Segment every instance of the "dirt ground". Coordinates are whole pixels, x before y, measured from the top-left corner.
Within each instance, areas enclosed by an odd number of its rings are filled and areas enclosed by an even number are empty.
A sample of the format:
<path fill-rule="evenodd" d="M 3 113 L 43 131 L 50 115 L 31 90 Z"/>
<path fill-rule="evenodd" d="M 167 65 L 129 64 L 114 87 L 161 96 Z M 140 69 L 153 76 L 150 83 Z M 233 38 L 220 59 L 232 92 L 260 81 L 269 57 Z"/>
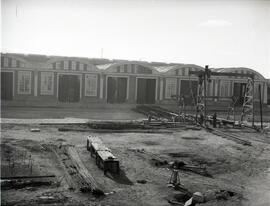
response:
<path fill-rule="evenodd" d="M 120 108 L 122 107 L 116 105 L 109 107 L 87 108 L 74 107 L 72 108 L 42 107 L 1 107 L 1 114 L 2 118 L 9 119 L 9 118 L 16 119 L 64 119 L 62 118 L 69 119 L 81 119 L 86 120 L 84 119 L 99 120 L 131 120 L 144 118 L 144 116 L 138 113 L 134 112 L 127 107 Z"/>
<path fill-rule="evenodd" d="M 36 187 L 27 187 L 19 189 L 6 189 L 1 191 L 1 205 L 36 205 L 40 204 L 51 205 L 151 205 L 170 205 L 166 199 L 179 192 L 167 186 L 172 172 L 168 167 L 159 167 L 153 164 L 153 159 L 158 158 L 163 159 L 169 162 L 176 160 L 183 161 L 188 164 L 204 166 L 213 177 L 208 177 L 188 171 L 180 171 L 180 180 L 182 185 L 192 192 L 204 192 L 216 190 L 227 190 L 239 194 L 224 200 L 214 200 L 201 204 L 207 206 L 222 205 L 227 206 L 236 205 L 265 206 L 270 204 L 270 134 L 264 133 L 257 133 L 253 130 L 223 129 L 225 131 L 238 134 L 252 142 L 252 146 L 246 146 L 212 134 L 204 130 L 194 130 L 182 128 L 174 129 L 172 134 L 122 133 L 98 134 L 86 132 L 60 132 L 57 125 L 37 125 L 41 120 L 34 119 L 30 122 L 24 122 L 17 119 L 2 119 L 1 130 L 1 177 L 24 175 L 48 175 L 53 174 L 57 176 L 52 180 L 55 184 Z M 63 169 L 52 152 L 46 149 L 47 144 L 59 145 L 64 144 L 74 145 L 86 167 L 108 194 L 104 197 L 98 198 L 92 195 L 70 190 L 64 176 Z M 120 166 L 123 173 L 123 178 L 117 178 L 110 175 L 106 175 L 96 166 L 95 162 L 86 149 L 86 135 L 98 135 L 104 143 L 120 161 Z M 122 111 L 124 119 L 137 117 L 142 119 L 141 115 L 128 111 Z M 57 201 L 48 202 L 43 200 L 46 196 L 54 197 Z M 40 128 L 40 132 L 31 132 L 30 128 Z M 138 183 L 137 180 L 146 180 L 145 184 Z M 112 114 L 104 114 L 105 120 Z M 6 118 L 11 116 L 5 114 Z M 14 160 L 10 161 L 11 156 Z"/>

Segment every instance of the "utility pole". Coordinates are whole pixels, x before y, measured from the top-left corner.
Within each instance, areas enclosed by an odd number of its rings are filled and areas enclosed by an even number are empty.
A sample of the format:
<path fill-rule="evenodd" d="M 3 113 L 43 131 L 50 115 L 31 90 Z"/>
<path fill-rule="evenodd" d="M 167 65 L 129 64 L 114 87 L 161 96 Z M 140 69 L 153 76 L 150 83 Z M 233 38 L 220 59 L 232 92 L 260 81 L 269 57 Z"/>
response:
<path fill-rule="evenodd" d="M 260 117 L 261 125 L 261 129 L 263 129 L 263 117 L 262 108 L 262 104 L 261 89 L 261 84 L 259 84 L 259 91 L 260 105 Z"/>

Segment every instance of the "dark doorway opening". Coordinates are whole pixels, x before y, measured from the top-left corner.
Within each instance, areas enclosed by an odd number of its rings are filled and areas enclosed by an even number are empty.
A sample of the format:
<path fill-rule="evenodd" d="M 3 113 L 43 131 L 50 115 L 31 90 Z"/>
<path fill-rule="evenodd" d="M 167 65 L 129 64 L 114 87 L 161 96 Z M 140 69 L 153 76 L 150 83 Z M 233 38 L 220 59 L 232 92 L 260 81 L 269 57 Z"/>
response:
<path fill-rule="evenodd" d="M 154 104 L 155 102 L 156 84 L 156 80 L 154 79 L 150 79 L 138 78 L 137 85 L 137 103 L 140 104 Z"/>
<path fill-rule="evenodd" d="M 180 96 L 184 98 L 184 103 L 189 106 L 196 105 L 196 101 L 198 85 L 198 81 L 181 80 L 180 92 Z"/>
<path fill-rule="evenodd" d="M 237 97 L 237 100 L 235 104 L 237 106 L 242 106 L 244 101 L 245 92 L 246 88 L 246 83 L 234 83 L 234 90 L 233 94 L 235 95 L 233 95 L 236 99 Z"/>
<path fill-rule="evenodd" d="M 12 100 L 13 98 L 13 73 L 11 72 L 2 72 L 1 75 L 1 99 L 4 100 Z"/>
<path fill-rule="evenodd" d="M 110 103 L 123 103 L 126 101 L 127 95 L 127 78 L 123 77 L 108 77 L 107 92 L 107 102 Z"/>
<path fill-rule="evenodd" d="M 75 75 L 60 75 L 59 77 L 58 98 L 60 102 L 78 102 L 80 98 L 80 83 L 79 76 Z"/>

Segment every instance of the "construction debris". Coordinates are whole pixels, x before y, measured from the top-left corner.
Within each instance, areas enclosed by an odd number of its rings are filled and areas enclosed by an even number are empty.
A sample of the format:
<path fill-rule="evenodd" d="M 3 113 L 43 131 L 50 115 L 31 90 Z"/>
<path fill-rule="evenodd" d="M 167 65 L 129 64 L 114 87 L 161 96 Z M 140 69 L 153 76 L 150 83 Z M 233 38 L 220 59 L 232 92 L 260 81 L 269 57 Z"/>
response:
<path fill-rule="evenodd" d="M 139 113 L 141 113 L 147 116 L 147 117 L 151 116 L 151 119 L 154 119 L 160 121 L 170 121 L 172 122 L 174 118 L 178 116 L 178 114 L 173 113 L 165 109 L 158 106 L 154 106 L 138 105 L 134 110 Z"/>
<path fill-rule="evenodd" d="M 1 177 L 1 180 L 5 180 L 18 179 L 29 179 L 44 178 L 54 178 L 57 176 L 53 175 L 40 175 L 38 176 L 11 176 Z"/>
<path fill-rule="evenodd" d="M 102 129 L 113 130 L 130 129 L 145 129 L 145 125 L 140 121 L 93 121 L 88 123 L 88 126 L 93 129 Z"/>
<path fill-rule="evenodd" d="M 200 192 L 197 192 L 193 193 L 193 194 L 192 198 L 193 196 L 193 201 L 197 203 L 203 203 L 204 201 L 204 195 Z"/>
<path fill-rule="evenodd" d="M 212 175 L 208 172 L 207 171 L 205 167 L 197 166 L 185 165 L 187 164 L 181 161 L 176 161 L 171 164 L 172 169 L 173 168 L 176 168 L 181 170 L 190 171 L 194 173 L 202 175 L 208 177 L 212 177 Z"/>
<path fill-rule="evenodd" d="M 226 190 L 209 190 L 204 193 L 204 201 L 206 202 L 214 200 L 227 200 L 232 197 L 237 196 L 235 197 L 241 198 L 242 196 L 242 195 L 232 191 Z"/>
<path fill-rule="evenodd" d="M 153 162 L 155 166 L 160 167 L 169 166 L 171 168 L 176 169 L 193 172 L 194 173 L 207 177 L 213 177 L 207 170 L 205 166 L 201 167 L 203 166 L 187 165 L 185 162 L 181 161 L 177 161 L 169 162 L 169 161 L 158 158 L 152 158 L 152 162 Z"/>
<path fill-rule="evenodd" d="M 237 122 L 234 120 L 230 120 L 225 118 L 217 117 L 217 113 L 215 111 L 214 115 L 206 115 L 202 114 L 198 115 L 198 110 L 196 115 L 183 113 L 182 114 L 170 111 L 164 108 L 158 106 L 150 105 L 152 106 L 144 105 L 139 105 L 133 110 L 144 115 L 149 118 L 147 123 L 150 126 L 162 126 L 167 128 L 178 127 L 185 127 L 189 124 L 193 124 L 202 126 L 206 128 L 208 128 L 207 123 L 208 123 L 212 124 L 215 129 L 218 126 L 216 125 L 220 126 L 218 127 L 231 125 L 233 127 L 237 126 Z M 261 130 L 254 125 L 250 126 L 241 122 L 240 122 L 239 126 L 241 127 L 245 127 L 255 129 L 256 131 L 260 131 Z M 152 121 L 153 118 L 156 121 Z M 193 129 L 197 129 L 195 128 L 190 128 Z M 151 121 L 149 121 L 150 118 Z M 203 108 L 204 110 L 204 105 Z M 254 117 L 253 120 L 254 122 Z"/>
<path fill-rule="evenodd" d="M 180 192 L 177 192 L 177 193 L 171 196 L 171 194 L 167 199 L 170 204 L 175 205 L 184 206 L 186 202 L 190 200 L 192 197 L 192 193 L 187 191 L 186 189 Z"/>
<path fill-rule="evenodd" d="M 179 202 L 183 203 L 190 199 L 192 197 L 192 193 L 186 192 L 181 192 L 179 193 L 178 191 L 178 193 L 174 195 L 175 200 L 177 200 Z"/>
<path fill-rule="evenodd" d="M 184 206 L 184 204 L 180 202 L 175 201 L 170 199 L 168 199 L 168 203 L 173 204 L 171 205 L 175 205 Z"/>
<path fill-rule="evenodd" d="M 98 187 L 97 183 L 92 176 L 85 167 L 80 158 L 78 153 L 77 152 L 74 147 L 68 147 L 68 149 L 67 151 L 69 156 L 75 167 L 73 167 L 77 172 L 78 173 L 81 180 L 80 181 L 81 186 L 80 189 L 83 192 L 91 191 L 94 195 L 104 195 L 103 191 Z"/>
<path fill-rule="evenodd" d="M 47 145 L 48 148 L 52 150 L 55 154 L 66 174 L 65 177 L 70 186 L 71 189 L 78 189 L 82 192 L 91 192 L 95 195 L 99 196 L 104 194 L 103 190 L 98 186 L 96 181 L 85 167 L 80 158 L 79 155 L 73 146 L 67 145 L 59 145 L 61 146 L 57 147 L 54 145 Z"/>
<path fill-rule="evenodd" d="M 1 180 L 1 189 L 5 190 L 12 189 L 20 189 L 28 187 L 33 187 L 50 186 L 52 185 L 56 182 L 50 181 L 45 181 L 47 180 L 42 181 L 36 180 Z"/>
<path fill-rule="evenodd" d="M 38 194 L 35 198 L 34 203 L 43 204 L 62 204 L 58 197 L 54 197 L 53 191 L 57 189 L 52 186 L 58 186 L 61 191 L 68 186 L 73 192 L 68 192 L 71 198 L 86 197 L 90 194 L 80 194 L 80 192 L 98 194 L 112 194 L 117 191 L 117 196 L 110 195 L 105 198 L 100 199 L 101 204 L 106 204 L 111 201 L 116 201 L 116 204 L 128 203 L 133 200 L 136 205 L 142 202 L 146 204 L 154 204 L 158 203 L 166 205 L 163 198 L 170 191 L 178 194 L 168 200 L 173 205 L 191 205 L 204 203 L 208 201 L 229 200 L 226 204 L 236 201 L 244 189 L 240 187 L 241 183 L 254 177 L 255 173 L 267 167 L 267 151 L 261 143 L 256 144 L 255 151 L 229 141 L 207 134 L 205 130 L 244 145 L 252 145 L 247 137 L 252 138 L 252 144 L 259 134 L 248 134 L 240 128 L 227 131 L 216 128 L 212 129 L 209 123 L 206 128 L 194 124 L 195 115 L 182 115 L 178 118 L 176 113 L 154 107 L 155 114 L 142 121 L 116 122 L 107 121 L 103 122 L 92 122 L 90 129 L 88 124 L 71 125 L 64 127 L 60 126 L 59 131 L 75 131 L 71 133 L 60 133 L 55 131 L 59 127 L 42 127 L 42 143 L 51 145 L 40 146 L 40 138 L 35 145 L 30 139 L 26 141 L 18 138 L 27 138 L 28 134 L 32 140 L 40 134 L 30 132 L 26 126 L 27 135 L 24 130 L 18 127 L 17 131 L 5 134 L 7 138 L 3 142 L 1 154 L 4 163 L 1 167 L 5 170 L 4 177 L 1 182 L 7 190 L 11 188 L 23 188 L 14 193 Z M 165 131 L 174 132 L 176 135 L 147 135 L 137 134 L 119 135 L 113 134 L 104 136 L 103 141 L 99 138 L 92 136 L 87 143 L 88 152 L 81 145 L 81 134 L 77 131 L 90 132 L 106 132 L 110 133 L 121 132 L 147 132 L 160 133 Z M 206 121 L 220 127 L 231 122 L 212 116 L 206 117 Z M 37 162 L 32 176 L 24 171 L 31 171 L 32 159 Z M 170 182 L 172 188 L 160 189 L 169 179 L 172 171 Z M 51 178 L 56 178 L 51 174 L 55 174 L 65 180 L 59 184 Z M 127 183 L 127 176 L 132 178 L 135 183 L 135 187 L 126 186 L 133 183 Z M 189 126 L 184 122 L 178 122 L 190 116 Z M 202 132 L 182 131 L 187 129 L 202 130 Z M 78 148 L 71 145 L 66 145 L 67 142 L 80 145 Z M 235 184 L 231 183 L 229 174 L 233 175 Z M 106 175 L 96 167 L 95 163 L 105 171 Z M 41 194 L 43 190 L 52 192 L 52 194 Z M 216 179 L 209 179 L 204 177 L 212 177 L 211 174 L 215 174 Z M 95 199 L 90 195 L 93 199 L 81 200 L 87 205 L 89 200 Z M 146 190 L 150 192 L 144 195 L 140 195 Z M 122 170 L 120 170 L 119 160 L 121 160 Z M 214 189 L 213 188 L 226 188 L 226 190 Z M 8 194 L 14 191 L 3 191 Z M 39 192 L 31 192 L 40 188 Z M 116 199 L 121 196 L 120 202 Z M 50 150 L 54 151 L 56 158 Z M 145 109 L 153 106 L 145 106 Z M 193 173 L 205 176 L 194 175 Z M 261 158 L 257 158 L 260 154 Z"/>
<path fill-rule="evenodd" d="M 36 200 L 37 204 L 41 205 L 46 204 L 51 204 L 49 205 L 54 204 L 52 205 L 59 203 L 61 203 L 61 206 L 68 198 L 61 193 L 58 192 L 54 193 L 56 192 L 52 193 L 50 192 L 46 192 L 41 195 L 37 197 L 39 198 Z"/>
<path fill-rule="evenodd" d="M 34 132 L 40 132 L 40 129 L 38 128 L 33 128 L 29 131 Z"/>
<path fill-rule="evenodd" d="M 195 206 L 195 204 L 193 200 L 193 197 L 192 197 L 187 201 L 185 202 L 184 206 Z"/>
<path fill-rule="evenodd" d="M 198 192 L 192 193 L 186 189 L 182 189 L 181 192 L 174 195 L 173 198 L 168 198 L 168 202 L 172 204 L 189 206 L 192 205 L 200 204 L 201 203 L 205 203 L 209 201 L 218 200 L 228 200 L 232 197 L 235 196 L 239 198 L 243 197 L 242 196 L 234 192 L 225 190 L 209 190 L 205 193 Z M 177 189 L 176 186 L 175 189 Z"/>
<path fill-rule="evenodd" d="M 137 183 L 144 184 L 148 183 L 147 182 L 146 180 L 137 180 Z"/>

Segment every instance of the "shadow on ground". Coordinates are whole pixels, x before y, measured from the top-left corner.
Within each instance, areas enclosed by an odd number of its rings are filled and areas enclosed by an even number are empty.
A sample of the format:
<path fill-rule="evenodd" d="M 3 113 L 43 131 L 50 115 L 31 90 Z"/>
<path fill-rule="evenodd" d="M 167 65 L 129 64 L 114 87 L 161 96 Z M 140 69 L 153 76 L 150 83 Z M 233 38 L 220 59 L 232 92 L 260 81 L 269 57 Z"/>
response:
<path fill-rule="evenodd" d="M 131 185 L 133 185 L 133 182 L 128 178 L 123 170 L 120 170 L 119 174 L 109 173 L 106 174 L 107 177 L 120 184 Z"/>

